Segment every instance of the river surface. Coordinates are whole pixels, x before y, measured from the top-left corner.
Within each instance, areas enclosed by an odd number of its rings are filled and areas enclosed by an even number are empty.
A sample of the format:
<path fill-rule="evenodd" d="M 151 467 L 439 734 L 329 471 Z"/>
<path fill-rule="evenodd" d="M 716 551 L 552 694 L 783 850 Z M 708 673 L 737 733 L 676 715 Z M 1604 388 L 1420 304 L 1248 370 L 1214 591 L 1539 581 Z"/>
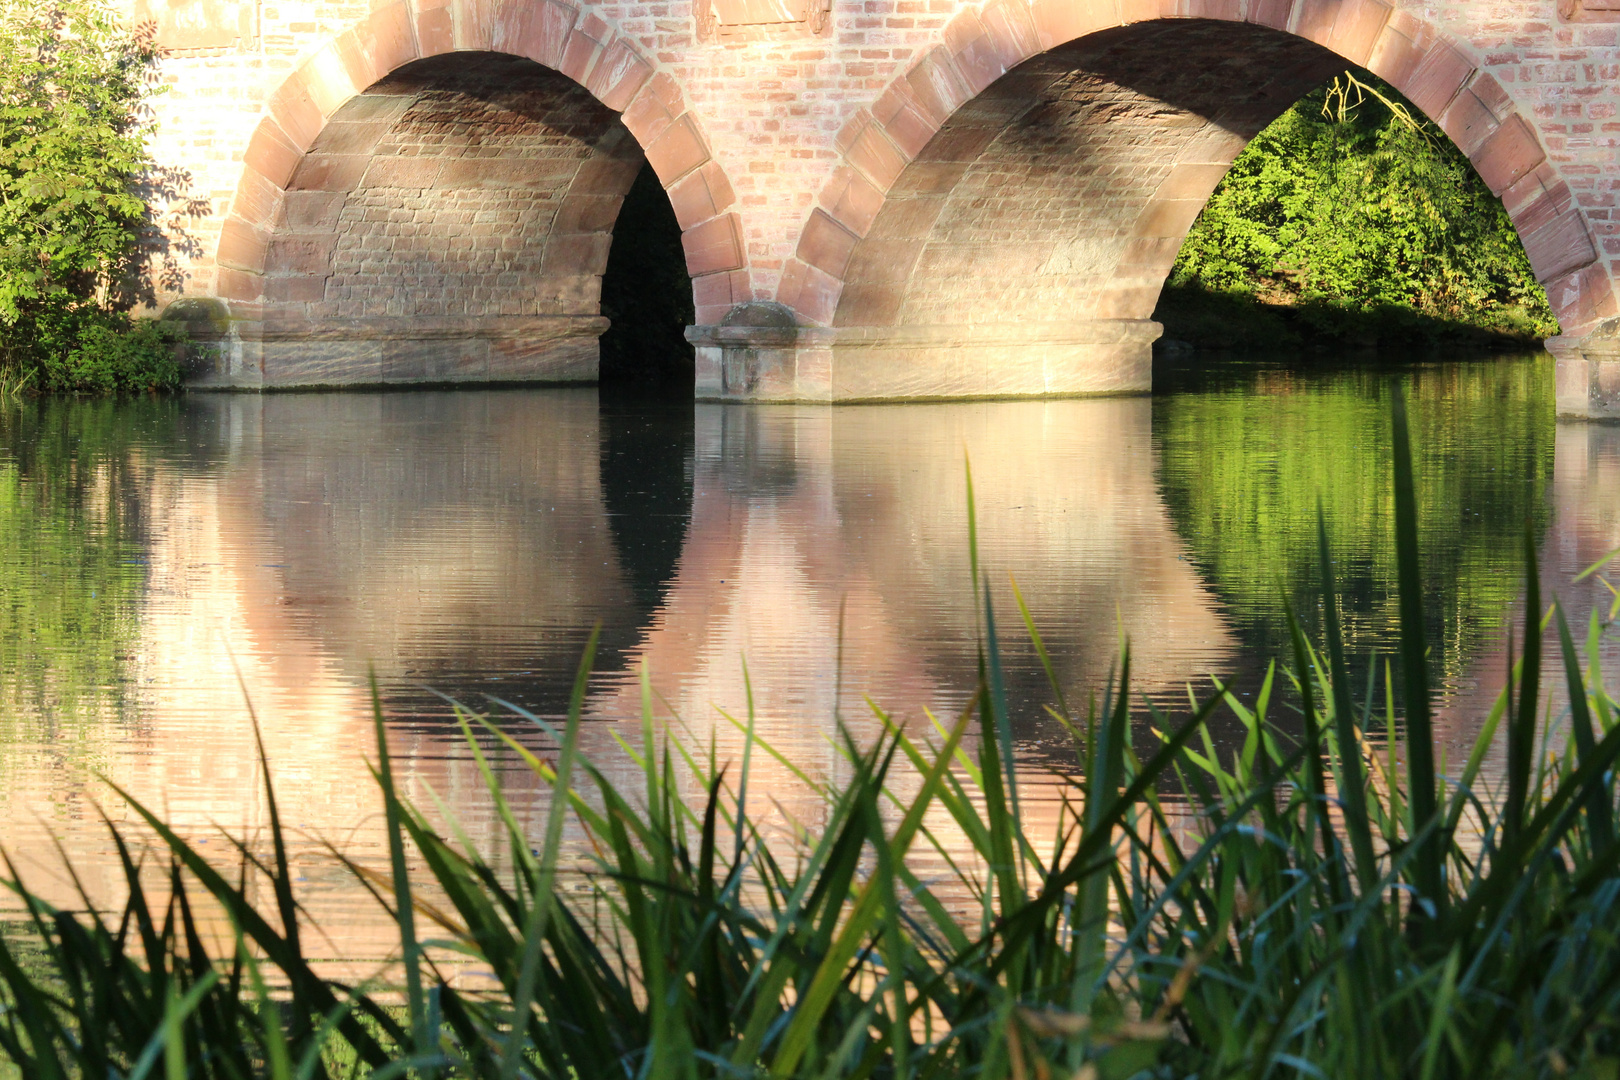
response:
<path fill-rule="evenodd" d="M 659 725 L 724 760 L 737 757 L 751 689 L 758 733 L 809 776 L 835 776 L 843 765 L 833 738 L 840 718 L 862 740 L 877 733 L 874 704 L 908 725 L 960 711 L 976 683 L 980 628 L 972 591 L 967 474 L 971 464 L 981 572 L 993 595 L 1027 799 L 1049 801 L 1074 758 L 1044 709 L 1055 697 L 1012 601 L 1015 578 L 1071 706 L 1101 692 L 1125 640 L 1130 643 L 1134 693 L 1173 710 L 1219 675 L 1250 696 L 1281 645 L 1284 606 L 1316 622 L 1316 506 L 1323 506 L 1354 654 L 1389 654 L 1394 637 L 1389 397 L 1398 382 L 1411 402 L 1433 657 L 1441 670 L 1443 751 L 1457 761 L 1502 682 L 1505 626 L 1522 600 L 1525 526 L 1542 547 L 1542 581 L 1581 618 L 1609 595 L 1598 580 L 1571 577 L 1620 543 L 1620 427 L 1553 421 L 1552 360 L 1545 356 L 1428 364 L 1301 368 L 1255 363 L 1161 371 L 1154 398 L 807 407 L 611 401 L 593 389 L 189 396 L 164 400 L 26 403 L 0 414 L 0 837 L 38 890 L 67 900 L 54 835 L 99 903 L 122 897 L 113 849 L 97 814 L 133 820 L 113 783 L 166 815 L 183 834 L 226 856 L 222 832 L 261 837 L 266 818 L 249 710 L 258 716 L 309 907 L 344 955 L 386 952 L 387 926 L 318 840 L 366 861 L 381 857 L 379 806 L 366 761 L 374 746 L 371 675 L 404 791 L 425 806 L 439 799 L 479 843 L 494 837 L 493 815 L 446 698 L 502 715 L 496 698 L 549 718 L 562 714 L 586 637 L 600 625 L 601 645 L 585 702 L 584 746 L 616 776 L 629 773 L 614 733 L 639 738 L 640 670 L 648 671 Z M 787 768 L 761 756 L 754 785 L 778 798 L 770 813 L 815 818 Z M 519 817 L 538 826 L 544 793 L 509 757 L 500 760 Z M 543 751 L 548 744 L 531 723 L 507 719 L 509 730 Z"/>

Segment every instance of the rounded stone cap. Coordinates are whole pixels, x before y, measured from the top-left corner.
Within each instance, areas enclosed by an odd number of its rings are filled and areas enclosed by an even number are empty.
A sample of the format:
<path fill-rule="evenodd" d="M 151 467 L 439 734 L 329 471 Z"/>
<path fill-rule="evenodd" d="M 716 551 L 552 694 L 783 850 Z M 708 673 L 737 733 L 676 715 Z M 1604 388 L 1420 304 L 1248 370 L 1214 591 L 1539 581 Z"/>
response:
<path fill-rule="evenodd" d="M 720 325 L 789 329 L 797 326 L 797 321 L 792 310 L 782 304 L 770 301 L 753 301 L 735 305 L 722 319 Z"/>

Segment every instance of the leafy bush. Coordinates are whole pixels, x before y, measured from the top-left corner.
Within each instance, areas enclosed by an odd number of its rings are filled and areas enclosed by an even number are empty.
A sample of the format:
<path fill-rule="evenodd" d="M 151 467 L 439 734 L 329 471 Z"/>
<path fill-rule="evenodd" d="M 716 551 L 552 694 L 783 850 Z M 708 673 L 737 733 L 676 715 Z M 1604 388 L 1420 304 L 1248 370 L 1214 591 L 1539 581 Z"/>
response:
<path fill-rule="evenodd" d="M 40 349 L 38 359 L 41 389 L 57 391 L 101 393 L 169 389 L 180 385 L 180 367 L 175 354 L 184 337 L 175 325 L 94 308 L 82 309 L 44 340 L 47 347 Z"/>
<path fill-rule="evenodd" d="M 55 0 L 47 7 L 34 0 L 0 0 L 0 337 L 0 357 L 15 376 L 33 370 L 41 388 L 107 391 L 175 385 L 178 375 L 162 357 L 173 351 L 156 328 L 120 314 L 150 296 L 141 241 L 150 223 L 149 205 L 140 187 L 150 171 L 141 105 L 151 88 L 156 45 L 149 32 L 128 30 L 103 0 Z"/>
<path fill-rule="evenodd" d="M 1281 319 L 1291 335 L 1360 342 L 1434 340 L 1462 332 L 1530 340 L 1557 334 L 1557 325 L 1509 217 L 1463 155 L 1434 124 L 1416 117 L 1397 91 L 1365 72 L 1349 73 L 1308 95 L 1256 136 L 1236 160 L 1189 232 L 1173 268 L 1157 315 L 1171 336 L 1211 345 L 1262 345 Z"/>

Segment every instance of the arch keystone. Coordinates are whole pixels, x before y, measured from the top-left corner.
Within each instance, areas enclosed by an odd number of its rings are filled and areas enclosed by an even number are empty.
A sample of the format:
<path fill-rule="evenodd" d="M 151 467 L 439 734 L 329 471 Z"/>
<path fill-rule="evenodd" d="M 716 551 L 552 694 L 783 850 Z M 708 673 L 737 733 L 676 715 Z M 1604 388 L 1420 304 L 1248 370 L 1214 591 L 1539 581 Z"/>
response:
<path fill-rule="evenodd" d="M 536 3 L 519 2 L 506 4 L 495 23 L 492 46 L 496 50 L 526 57 L 548 67 L 559 70 L 568 37 L 580 14 L 577 7 L 554 0 L 542 0 Z"/>
<path fill-rule="evenodd" d="M 416 38 L 419 55 L 426 58 L 454 51 L 455 47 L 455 30 L 453 14 L 447 0 L 414 0 Z"/>
<path fill-rule="evenodd" d="M 496 13 L 494 0 L 451 0 L 449 7 L 452 19 L 452 33 L 453 49 L 460 51 L 487 51 L 493 47 Z"/>

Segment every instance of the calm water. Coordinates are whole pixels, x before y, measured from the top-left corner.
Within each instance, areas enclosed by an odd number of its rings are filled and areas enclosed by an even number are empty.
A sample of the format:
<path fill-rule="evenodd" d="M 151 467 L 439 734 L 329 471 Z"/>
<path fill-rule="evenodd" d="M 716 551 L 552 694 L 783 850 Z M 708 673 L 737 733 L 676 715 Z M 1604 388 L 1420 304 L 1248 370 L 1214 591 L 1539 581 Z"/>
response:
<path fill-rule="evenodd" d="M 1399 380 L 1412 401 L 1431 620 L 1444 681 L 1448 748 L 1468 742 L 1477 702 L 1501 685 L 1502 627 L 1522 595 L 1520 545 L 1527 520 L 1544 547 L 1543 580 L 1584 616 L 1603 586 L 1569 587 L 1572 575 L 1620 543 L 1620 427 L 1555 423 L 1548 357 L 1392 369 L 1165 371 L 1156 398 L 822 408 L 614 404 L 587 390 L 188 397 L 164 402 L 28 404 L 0 416 L 0 835 L 47 893 L 62 891 L 48 834 L 59 836 L 95 893 L 118 898 L 111 853 L 94 806 L 128 820 L 107 780 L 164 810 L 186 835 L 223 847 L 216 828 L 252 832 L 264 822 L 247 703 L 261 720 L 285 814 L 302 833 L 299 865 L 316 918 L 344 929 L 337 951 L 374 948 L 370 906 L 313 843 L 324 836 L 362 860 L 378 856 L 378 810 L 364 757 L 373 744 L 368 672 L 374 671 L 404 787 L 425 804 L 436 793 L 477 838 L 491 834 L 487 805 L 440 692 L 486 709 L 494 696 L 546 715 L 561 713 L 586 634 L 600 623 L 603 645 L 588 699 L 587 747 L 611 766 L 620 760 L 611 735 L 640 708 L 636 671 L 648 667 L 662 720 L 732 755 L 750 680 L 761 733 L 812 775 L 836 772 L 835 715 L 870 735 L 869 700 L 907 721 L 960 708 L 973 683 L 976 627 L 970 585 L 964 461 L 972 461 L 982 561 L 995 594 L 1025 764 L 1064 764 L 1061 738 L 1041 710 L 1053 697 L 1019 627 L 1008 576 L 1016 577 L 1072 703 L 1103 686 L 1123 635 L 1132 644 L 1136 691 L 1173 706 L 1216 673 L 1251 693 L 1278 644 L 1284 598 L 1311 618 L 1317 497 L 1327 514 L 1355 650 L 1364 655 L 1394 640 L 1387 389 Z M 786 772 L 762 765 L 763 781 L 797 814 Z M 544 809 L 529 782 L 510 772 L 520 814 Z M 1053 785 L 1027 767 L 1034 798 Z"/>

